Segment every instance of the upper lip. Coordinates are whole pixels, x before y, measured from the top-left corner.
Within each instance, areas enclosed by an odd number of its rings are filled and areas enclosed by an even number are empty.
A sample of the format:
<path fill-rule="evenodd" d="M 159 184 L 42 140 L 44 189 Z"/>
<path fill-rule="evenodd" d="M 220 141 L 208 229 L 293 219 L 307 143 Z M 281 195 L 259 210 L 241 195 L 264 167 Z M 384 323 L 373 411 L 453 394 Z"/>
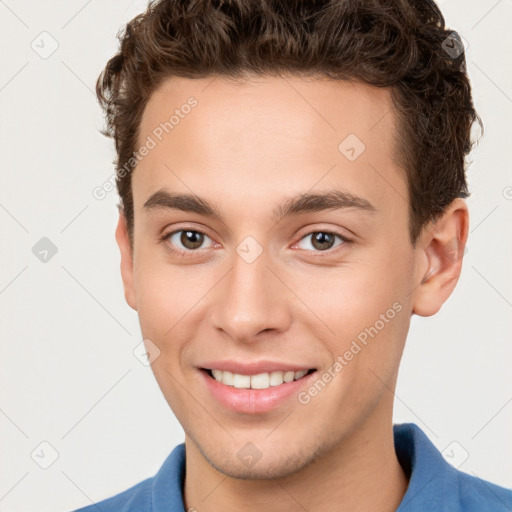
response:
<path fill-rule="evenodd" d="M 233 373 L 245 375 L 256 375 L 262 373 L 268 373 L 276 371 L 295 371 L 315 369 L 315 367 L 301 364 L 293 364 L 286 362 L 281 362 L 265 360 L 250 362 L 244 362 L 232 360 L 221 360 L 217 361 L 209 361 L 204 363 L 199 366 L 200 368 L 209 370 L 214 369 L 225 371 L 229 371 Z"/>

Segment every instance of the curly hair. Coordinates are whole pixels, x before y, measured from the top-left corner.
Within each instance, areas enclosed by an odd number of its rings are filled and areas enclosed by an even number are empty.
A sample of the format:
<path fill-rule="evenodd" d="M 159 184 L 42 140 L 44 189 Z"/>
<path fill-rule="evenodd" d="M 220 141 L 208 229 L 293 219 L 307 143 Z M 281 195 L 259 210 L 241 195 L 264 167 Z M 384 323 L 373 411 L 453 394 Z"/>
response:
<path fill-rule="evenodd" d="M 404 169 L 409 193 L 409 229 L 411 242 L 414 246 L 424 225 L 437 219 L 455 198 L 469 196 L 466 180 L 466 156 L 472 149 L 471 129 L 474 122 L 482 123 L 474 108 L 460 35 L 446 27 L 443 15 L 433 0 L 152 0 L 146 10 L 127 23 L 118 33 L 119 50 L 108 62 L 97 79 L 96 93 L 108 124 L 102 134 L 114 138 L 116 151 L 116 184 L 132 245 L 134 220 L 131 173 L 126 171 L 126 162 L 133 161 L 143 111 L 153 91 L 168 77 L 202 78 L 215 75 L 242 79 L 246 73 L 278 76 L 282 73 L 325 76 L 335 80 L 358 80 L 374 86 L 390 88 L 398 122 L 397 139 L 400 166 Z"/>

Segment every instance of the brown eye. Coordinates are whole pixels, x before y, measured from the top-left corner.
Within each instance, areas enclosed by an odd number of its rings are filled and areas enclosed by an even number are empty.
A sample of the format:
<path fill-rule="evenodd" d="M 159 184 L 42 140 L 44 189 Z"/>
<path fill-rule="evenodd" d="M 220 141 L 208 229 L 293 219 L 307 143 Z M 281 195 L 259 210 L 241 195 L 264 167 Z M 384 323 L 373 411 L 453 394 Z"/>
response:
<path fill-rule="evenodd" d="M 335 236 L 331 233 L 319 232 L 314 232 L 312 239 L 312 245 L 317 249 L 322 250 L 331 248 L 333 245 L 335 240 Z"/>
<path fill-rule="evenodd" d="M 182 231 L 182 234 L 180 238 L 180 242 L 189 249 L 195 249 L 201 246 L 203 242 L 204 238 L 204 234 L 194 231 Z"/>
<path fill-rule="evenodd" d="M 310 245 L 313 250 L 321 251 L 325 251 L 343 243 L 348 242 L 342 235 L 335 233 L 324 231 L 310 233 L 301 239 L 300 243 L 305 240 L 310 240 Z M 298 247 L 300 248 L 310 250 L 308 247 Z M 336 239 L 338 238 L 340 242 L 336 244 Z"/>
<path fill-rule="evenodd" d="M 205 238 L 209 238 L 206 234 L 195 230 L 183 229 L 171 233 L 163 238 L 168 240 L 172 246 L 176 247 L 178 251 L 193 251 L 201 247 L 205 243 Z"/>

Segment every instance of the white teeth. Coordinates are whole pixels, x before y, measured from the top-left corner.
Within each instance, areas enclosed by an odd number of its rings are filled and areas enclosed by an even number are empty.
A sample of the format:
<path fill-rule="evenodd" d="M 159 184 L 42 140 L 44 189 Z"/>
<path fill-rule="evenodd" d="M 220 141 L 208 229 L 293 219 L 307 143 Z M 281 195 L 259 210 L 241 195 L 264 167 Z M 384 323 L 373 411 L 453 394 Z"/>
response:
<path fill-rule="evenodd" d="M 254 389 L 265 389 L 269 387 L 270 387 L 270 377 L 269 373 L 262 373 L 250 377 L 251 388 Z"/>
<path fill-rule="evenodd" d="M 276 371 L 269 373 L 262 373 L 255 375 L 246 375 L 238 374 L 227 371 L 212 369 L 213 377 L 218 381 L 226 385 L 232 386 L 236 388 L 266 389 L 272 386 L 276 386 L 302 378 L 309 370 L 302 370 L 294 372 L 290 371 L 284 372 L 280 371 Z"/>
<path fill-rule="evenodd" d="M 250 388 L 250 384 L 251 378 L 249 375 L 233 374 L 233 386 L 237 388 Z"/>
<path fill-rule="evenodd" d="M 234 375 L 232 372 L 228 371 L 220 371 L 219 369 L 220 376 L 221 377 L 216 379 L 220 381 L 221 381 L 225 384 L 233 386 L 234 384 Z"/>
<path fill-rule="evenodd" d="M 281 385 L 283 382 L 283 372 L 279 371 L 275 371 L 270 373 L 269 384 L 270 386 L 274 386 Z"/>
<path fill-rule="evenodd" d="M 293 381 L 295 377 L 295 373 L 293 371 L 289 371 L 284 373 L 284 377 L 283 378 L 284 382 L 289 382 Z"/>
<path fill-rule="evenodd" d="M 295 380 L 296 380 L 302 377 L 306 374 L 308 370 L 303 370 L 295 372 Z"/>

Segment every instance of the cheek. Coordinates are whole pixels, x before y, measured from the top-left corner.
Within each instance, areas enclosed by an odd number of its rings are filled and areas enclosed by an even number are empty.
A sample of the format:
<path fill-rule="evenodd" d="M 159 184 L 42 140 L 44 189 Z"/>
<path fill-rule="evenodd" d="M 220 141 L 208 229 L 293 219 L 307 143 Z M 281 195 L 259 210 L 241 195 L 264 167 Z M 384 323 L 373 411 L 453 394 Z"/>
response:
<path fill-rule="evenodd" d="M 191 334 L 187 328 L 190 312 L 194 310 L 194 306 L 200 299 L 199 290 L 195 287 L 190 285 L 190 280 L 184 278 L 180 272 L 168 265 L 149 264 L 137 266 L 136 280 L 138 307 L 138 314 L 142 337 L 150 340 L 158 349 L 158 355 L 151 364 L 151 368 L 157 382 L 167 402 L 173 411 L 179 411 L 187 408 L 186 393 L 182 393 L 184 379 L 182 366 L 187 345 Z"/>
<path fill-rule="evenodd" d="M 303 283 L 297 295 L 307 298 L 305 302 L 309 305 L 315 314 L 307 313 L 299 323 L 304 323 L 304 318 L 309 318 L 310 329 L 315 331 L 318 337 L 322 336 L 333 360 L 340 356 L 347 360 L 351 367 L 363 367 L 374 368 L 378 375 L 380 370 L 385 375 L 398 366 L 410 320 L 410 300 L 406 286 L 407 280 L 403 274 L 410 272 L 408 263 L 401 265 L 389 258 L 376 256 L 374 261 L 367 261 L 363 264 L 334 269 L 321 281 L 321 271 L 316 275 L 304 276 Z"/>
<path fill-rule="evenodd" d="M 208 316 L 210 306 L 208 293 L 215 285 L 221 275 L 225 273 L 226 269 L 192 265 L 177 266 L 165 261 L 165 255 L 145 259 L 140 258 L 136 267 L 135 278 L 139 321 L 143 337 L 151 340 L 159 348 L 161 356 L 159 363 L 165 362 L 166 367 L 175 369 L 184 365 L 187 358 L 186 352 L 196 337 L 200 336 L 199 329 L 208 328 L 204 321 Z"/>
<path fill-rule="evenodd" d="M 316 305 L 318 316 L 329 326 L 329 332 L 320 339 L 329 352 L 331 361 L 339 364 L 330 368 L 335 376 L 322 394 L 324 398 L 317 402 L 318 414 L 322 414 L 322 400 L 339 404 L 339 408 L 346 417 L 343 421 L 357 417 L 364 411 L 370 411 L 378 401 L 380 396 L 384 396 L 393 385 L 401 358 L 410 318 L 401 285 L 397 280 L 397 276 L 390 272 L 385 275 L 374 272 L 375 267 L 351 272 L 330 281 L 328 286 L 310 296 L 311 303 Z M 317 338 L 321 336 L 320 331 L 321 324 L 316 321 Z M 380 275 L 380 281 L 376 281 Z"/>
<path fill-rule="evenodd" d="M 403 304 L 406 295 L 404 285 L 405 281 L 398 270 L 386 264 L 381 268 L 378 264 L 369 263 L 365 265 L 334 269 L 322 279 L 322 272 L 318 271 L 316 275 L 303 276 L 301 290 L 297 294 L 303 296 L 319 318 L 323 319 L 336 334 L 352 335 L 378 320 L 381 314 L 385 313 L 397 301 Z"/>
<path fill-rule="evenodd" d="M 165 347 L 161 346 L 164 341 L 174 338 L 180 325 L 178 321 L 185 316 L 187 311 L 198 298 L 196 298 L 197 293 L 183 277 L 181 273 L 166 265 L 150 260 L 140 258 L 135 268 L 135 288 L 137 299 L 137 309 L 143 337 L 154 340 L 162 351 Z"/>

